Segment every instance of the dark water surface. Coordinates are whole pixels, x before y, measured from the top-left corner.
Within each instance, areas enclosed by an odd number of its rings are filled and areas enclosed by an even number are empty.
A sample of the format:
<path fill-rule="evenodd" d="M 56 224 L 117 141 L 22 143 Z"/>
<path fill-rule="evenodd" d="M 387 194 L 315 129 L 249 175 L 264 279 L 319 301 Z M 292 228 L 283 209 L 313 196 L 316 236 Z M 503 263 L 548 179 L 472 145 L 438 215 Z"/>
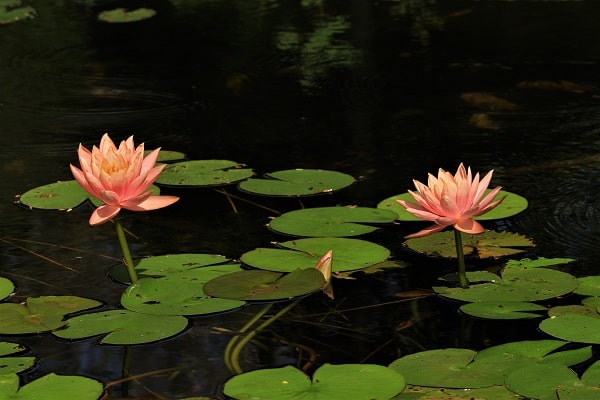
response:
<path fill-rule="evenodd" d="M 0 213 L 0 273 L 18 284 L 14 302 L 41 295 L 77 295 L 103 300 L 109 308 L 117 306 L 123 287 L 105 278 L 106 272 L 118 261 L 120 252 L 111 226 L 89 227 L 90 207 L 84 206 L 69 213 L 27 210 L 13 204 L 15 195 L 54 181 L 71 179 L 68 164 L 76 161 L 76 146 L 96 144 L 105 131 L 118 141 L 132 134 L 149 147 L 183 151 L 192 159 L 224 158 L 247 164 L 259 174 L 289 168 L 334 169 L 360 178 L 354 187 L 324 199 L 307 199 L 306 206 L 332 204 L 372 206 L 411 187 L 413 178 L 421 180 L 440 167 L 453 171 L 461 160 L 478 171 L 495 170 L 493 182 L 530 200 L 530 208 L 520 216 L 486 225 L 527 235 L 538 244 L 533 256 L 577 258 L 569 272 L 579 275 L 598 274 L 600 219 L 600 28 L 597 23 L 600 7 L 597 1 L 387 1 L 347 0 L 159 1 L 132 2 L 158 10 L 154 19 L 130 24 L 106 24 L 95 20 L 98 12 L 126 2 L 78 1 L 65 2 L 27 1 L 38 10 L 36 19 L 0 26 Z M 396 293 L 427 287 L 446 266 L 413 256 L 402 248 L 402 236 L 417 229 L 416 225 L 402 224 L 366 237 L 389 248 L 394 257 L 413 263 L 407 269 L 336 283 L 336 314 L 322 297 L 309 298 L 273 328 L 277 336 L 315 350 L 319 362 L 389 362 L 400 355 L 426 349 L 460 345 L 477 349 L 511 340 L 537 337 L 536 325 L 525 322 L 483 324 L 463 319 L 455 313 L 456 305 L 430 298 L 413 302 L 374 306 L 396 300 Z M 130 243 L 135 257 L 190 252 L 223 254 L 232 258 L 281 238 L 263 227 L 274 214 L 241 201 L 237 216 L 222 197 L 211 191 L 171 191 L 183 198 L 172 207 L 148 214 L 127 215 L 126 226 L 139 238 Z M 172 340 L 132 348 L 132 374 L 179 367 L 178 373 L 158 373 L 130 386 L 133 396 L 153 398 L 147 388 L 166 398 L 218 395 L 229 374 L 221 358 L 231 330 L 239 329 L 255 309 L 251 307 L 229 314 L 194 318 L 189 330 Z M 124 349 L 119 346 L 97 346 L 94 339 L 69 344 L 48 334 L 25 337 L 0 337 L 28 345 L 39 361 L 35 370 L 24 375 L 24 383 L 51 372 L 92 376 L 107 384 L 120 378 Z M 267 348 L 249 346 L 242 362 L 247 369 L 298 363 L 296 348 L 266 341 Z M 266 201 L 281 212 L 297 208 L 295 201 Z M 119 385 L 109 388 L 112 398 L 120 397 Z M 360 306 L 373 306 L 363 311 L 344 311 Z"/>

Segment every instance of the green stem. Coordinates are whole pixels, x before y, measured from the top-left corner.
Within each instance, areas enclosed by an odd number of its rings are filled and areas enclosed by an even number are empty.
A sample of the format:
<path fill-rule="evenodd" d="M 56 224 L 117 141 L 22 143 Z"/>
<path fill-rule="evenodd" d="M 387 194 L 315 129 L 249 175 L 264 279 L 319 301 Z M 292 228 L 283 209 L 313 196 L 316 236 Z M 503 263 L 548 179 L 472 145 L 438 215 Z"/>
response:
<path fill-rule="evenodd" d="M 138 282 L 138 277 L 136 272 L 135 267 L 127 242 L 124 230 L 121 224 L 118 220 L 114 219 L 114 221 L 120 246 L 124 257 L 124 261 L 127 268 L 130 280 L 132 284 Z"/>
<path fill-rule="evenodd" d="M 458 266 L 459 286 L 462 288 L 469 288 L 468 281 L 466 275 L 466 268 L 463 249 L 461 232 L 454 228 L 455 243 L 457 256 Z"/>
<path fill-rule="evenodd" d="M 301 299 L 296 299 L 260 325 L 245 336 L 232 350 L 230 359 L 231 365 L 231 371 L 235 374 L 239 374 L 243 372 L 239 364 L 239 355 L 243 347 L 259 333 L 298 304 Z"/>
<path fill-rule="evenodd" d="M 258 312 L 251 320 L 246 323 L 236 335 L 231 338 L 226 347 L 224 351 L 224 360 L 227 368 L 232 372 L 234 372 L 231 359 L 231 353 L 241 334 L 245 333 L 250 327 L 254 324 L 272 307 L 273 303 L 269 303 Z"/>

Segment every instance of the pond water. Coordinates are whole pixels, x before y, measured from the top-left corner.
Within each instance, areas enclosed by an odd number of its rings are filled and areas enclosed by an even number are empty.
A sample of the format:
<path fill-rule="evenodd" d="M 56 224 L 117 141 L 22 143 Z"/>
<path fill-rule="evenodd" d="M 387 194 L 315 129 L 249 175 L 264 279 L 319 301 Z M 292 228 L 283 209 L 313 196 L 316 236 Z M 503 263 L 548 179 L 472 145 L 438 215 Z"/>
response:
<path fill-rule="evenodd" d="M 27 2 L 37 10 L 35 18 L 0 26 L 0 168 L 2 175 L 0 214 L 1 275 L 17 283 L 15 302 L 42 295 L 75 295 L 101 300 L 109 307 L 117 307 L 123 287 L 105 276 L 119 260 L 120 250 L 111 226 L 88 226 L 91 205 L 68 212 L 30 210 L 14 205 L 15 196 L 40 185 L 70 178 L 69 163 L 76 163 L 76 146 L 96 144 L 105 131 L 118 141 L 133 134 L 137 143 L 184 152 L 191 159 L 228 159 L 243 163 L 261 174 L 284 169 L 313 168 L 337 170 L 358 178 L 356 185 L 330 196 L 306 199 L 305 206 L 344 205 L 376 206 L 379 201 L 412 188 L 412 178 L 422 180 L 440 167 L 453 171 L 461 161 L 482 173 L 494 168 L 493 183 L 529 199 L 529 209 L 510 219 L 487 223 L 485 227 L 520 233 L 534 239 L 536 247 L 528 256 L 577 258 L 568 268 L 575 275 L 598 274 L 598 234 L 600 230 L 600 74 L 600 30 L 596 20 L 600 7 L 596 1 L 493 1 L 379 0 L 133 1 L 158 12 L 153 18 L 135 23 L 109 24 L 97 20 L 98 12 L 125 5 L 118 1 Z M 297 349 L 317 354 L 317 363 L 372 362 L 385 365 L 404 353 L 458 345 L 478 349 L 512 340 L 544 337 L 532 322 L 480 322 L 458 315 L 454 303 L 431 297 L 406 302 L 398 293 L 430 288 L 435 277 L 454 269 L 453 264 L 419 257 L 404 248 L 402 236 L 417 230 L 417 222 L 384 227 L 367 238 L 389 248 L 393 257 L 408 267 L 351 280 L 335 280 L 336 302 L 317 296 L 309 297 L 273 326 L 269 334 L 245 350 L 242 362 L 245 370 L 301 363 Z M 148 214 L 128 214 L 123 224 L 137 237 L 130 242 L 135 257 L 188 252 L 220 254 L 233 258 L 274 241 L 289 240 L 264 228 L 274 213 L 240 200 L 236 215 L 223 196 L 210 190 L 164 190 L 182 197 L 174 206 Z M 251 306 L 235 312 L 194 318 L 187 332 L 163 342 L 131 347 L 131 375 L 155 372 L 130 384 L 129 395 L 142 398 L 218 397 L 230 374 L 221 360 L 229 336 L 257 310 Z M 107 384 L 120 379 L 125 348 L 96 344 L 96 340 L 69 342 L 42 334 L 0 338 L 25 344 L 39 361 L 36 368 L 22 376 L 25 383 L 50 372 L 92 376 Z M 230 189 L 238 195 L 284 213 L 299 207 L 295 200 L 253 197 Z M 111 399 L 123 396 L 120 384 L 108 388 Z"/>

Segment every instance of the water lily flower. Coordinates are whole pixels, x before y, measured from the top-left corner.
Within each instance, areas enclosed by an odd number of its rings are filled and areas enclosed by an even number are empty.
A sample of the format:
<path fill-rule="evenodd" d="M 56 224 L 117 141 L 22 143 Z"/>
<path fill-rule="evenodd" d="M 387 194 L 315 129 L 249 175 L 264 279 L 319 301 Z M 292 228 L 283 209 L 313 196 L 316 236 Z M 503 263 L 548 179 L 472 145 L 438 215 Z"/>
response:
<path fill-rule="evenodd" d="M 332 265 L 332 250 L 330 250 L 324 254 L 318 262 L 315 268 L 320 271 L 323 275 L 325 279 L 325 284 L 322 289 L 322 290 L 330 299 L 334 299 L 332 284 L 331 285 Z"/>
<path fill-rule="evenodd" d="M 431 221 L 435 224 L 416 233 L 406 236 L 407 239 L 422 237 L 440 231 L 449 226 L 453 226 L 456 230 L 471 234 L 484 233 L 484 227 L 472 217 L 481 215 L 491 210 L 503 201 L 506 196 L 494 201 L 501 187 L 496 187 L 483 197 L 492 178 L 493 170 L 489 171 L 480 181 L 478 172 L 473 178 L 470 167 L 467 170 L 461 162 L 455 175 L 440 169 L 437 178 L 431 174 L 428 175 L 428 184 L 426 185 L 416 180 L 414 182 L 417 192 L 409 191 L 418 204 L 402 200 L 395 200 L 410 213 L 421 219 Z"/>
<path fill-rule="evenodd" d="M 93 146 L 91 151 L 79 144 L 78 155 L 81 169 L 70 165 L 73 175 L 77 181 L 88 193 L 104 202 L 93 213 L 88 222 L 92 225 L 102 224 L 112 219 L 123 209 L 135 211 L 145 211 L 163 208 L 176 202 L 179 198 L 175 196 L 151 195 L 152 191 L 150 187 L 158 177 L 165 165 L 155 165 L 160 149 L 156 149 L 144 158 L 144 143 L 134 147 L 133 136 L 121 142 L 118 149 L 107 133 L 101 139 L 99 147 Z"/>

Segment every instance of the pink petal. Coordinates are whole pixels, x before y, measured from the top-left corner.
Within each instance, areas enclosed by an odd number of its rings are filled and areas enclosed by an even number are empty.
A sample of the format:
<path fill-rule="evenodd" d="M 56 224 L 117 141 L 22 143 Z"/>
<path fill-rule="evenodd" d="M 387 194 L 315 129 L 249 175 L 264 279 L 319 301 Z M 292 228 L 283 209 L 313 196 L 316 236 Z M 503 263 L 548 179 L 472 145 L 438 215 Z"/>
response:
<path fill-rule="evenodd" d="M 92 214 L 89 220 L 89 225 L 96 225 L 104 223 L 110 220 L 116 216 L 120 211 L 122 207 L 110 205 L 102 205 L 95 210 Z"/>
<path fill-rule="evenodd" d="M 452 226 L 458 230 L 470 234 L 477 234 L 482 233 L 485 231 L 482 225 L 478 222 L 474 220 L 469 218 L 470 219 L 463 219 L 458 221 Z"/>
<path fill-rule="evenodd" d="M 426 236 L 440 231 L 447 227 L 449 225 L 440 225 L 434 224 L 416 233 L 405 236 L 406 239 L 418 238 Z"/>
<path fill-rule="evenodd" d="M 166 207 L 174 203 L 180 199 L 176 196 L 149 196 L 147 199 L 139 203 L 133 204 L 129 203 L 123 204 L 124 208 L 134 211 L 146 211 L 158 209 Z"/>

